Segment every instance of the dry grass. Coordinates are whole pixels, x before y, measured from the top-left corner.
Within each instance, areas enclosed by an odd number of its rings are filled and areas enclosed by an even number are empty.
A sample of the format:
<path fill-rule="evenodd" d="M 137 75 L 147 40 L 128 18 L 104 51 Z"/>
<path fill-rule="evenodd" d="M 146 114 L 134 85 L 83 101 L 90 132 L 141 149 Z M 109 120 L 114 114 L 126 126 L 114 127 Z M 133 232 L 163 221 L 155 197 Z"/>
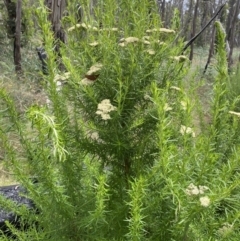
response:
<path fill-rule="evenodd" d="M 3 164 L 0 164 L 0 186 L 6 186 L 16 184 L 18 183 L 14 180 L 14 175 L 10 172 L 7 171 Z"/>
<path fill-rule="evenodd" d="M 46 95 L 43 90 L 41 86 L 42 77 L 40 71 L 41 73 L 41 67 L 35 50 L 36 46 L 34 46 L 29 43 L 27 47 L 22 49 L 22 65 L 24 70 L 24 74 L 21 78 L 17 78 L 15 74 L 12 54 L 13 56 L 12 44 L 10 40 L 6 40 L 0 44 L 1 57 L 0 64 L 0 88 L 6 90 L 6 91 L 14 101 L 18 112 L 20 117 L 23 116 L 28 108 L 33 105 L 42 105 L 46 103 Z M 4 186 L 12 184 L 16 184 L 14 177 L 11 173 L 11 167 L 9 167 L 7 157 L 5 154 L 1 145 L 1 139 L 0 142 L 0 186 Z M 21 152 L 21 147 L 18 135 L 12 132 L 8 132 L 8 136 L 12 144 L 19 153 Z M 8 122 L 7 118 L 1 118 L 0 123 L 6 130 L 8 126 Z M 3 106 L 0 100 L 0 108 Z"/>

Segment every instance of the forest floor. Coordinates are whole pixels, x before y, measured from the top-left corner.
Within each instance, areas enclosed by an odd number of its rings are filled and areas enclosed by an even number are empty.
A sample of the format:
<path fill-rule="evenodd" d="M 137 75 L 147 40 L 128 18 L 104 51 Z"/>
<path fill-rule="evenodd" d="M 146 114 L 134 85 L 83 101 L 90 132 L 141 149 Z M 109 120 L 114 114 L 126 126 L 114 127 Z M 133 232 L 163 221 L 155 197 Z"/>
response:
<path fill-rule="evenodd" d="M 16 104 L 16 107 L 21 116 L 30 106 L 35 104 L 40 105 L 46 104 L 46 96 L 42 88 L 42 83 L 41 64 L 37 56 L 36 47 L 39 47 L 39 42 L 34 42 L 28 43 L 28 47 L 22 49 L 22 67 L 24 71 L 24 74 L 19 80 L 16 76 L 13 61 L 13 49 L 11 40 L 5 40 L 3 43 L 0 38 L 0 50 L 1 54 L 0 65 L 0 89 L 4 88 L 14 100 Z M 186 79 L 186 86 L 190 83 L 192 84 L 193 79 L 199 82 L 199 84 L 197 83 L 200 100 L 205 110 L 204 118 L 206 122 L 210 122 L 210 117 L 208 112 L 213 81 L 214 71 L 212 64 L 211 63 L 205 75 L 202 74 L 208 57 L 208 48 L 196 48 L 194 51 L 194 59 L 192 62 L 191 69 Z M 4 186 L 16 183 L 13 176 L 4 163 L 6 163 L 4 152 L 2 150 L 0 140 L 0 186 Z M 19 140 L 12 133 L 10 137 L 17 149 L 19 145 Z M 196 125 L 199 125 L 197 115 L 196 116 Z M 0 125 L 4 124 L 0 119 Z M 0 101 L 0 110 L 2 109 Z M 237 57 L 237 51 L 235 51 Z"/>

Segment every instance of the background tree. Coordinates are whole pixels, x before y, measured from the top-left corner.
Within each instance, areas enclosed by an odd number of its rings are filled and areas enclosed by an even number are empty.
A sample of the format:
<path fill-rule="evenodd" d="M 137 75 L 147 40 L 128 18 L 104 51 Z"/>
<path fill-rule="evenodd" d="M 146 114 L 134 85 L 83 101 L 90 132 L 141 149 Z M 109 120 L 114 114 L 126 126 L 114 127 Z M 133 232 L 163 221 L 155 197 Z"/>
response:
<path fill-rule="evenodd" d="M 230 21 L 229 19 L 230 25 L 227 27 L 230 28 L 226 30 L 228 30 L 227 40 L 229 41 L 230 51 L 228 57 L 228 59 L 229 69 L 233 63 L 232 55 L 235 41 L 235 37 L 236 25 L 238 17 L 240 4 L 240 0 L 237 0 L 233 6 L 231 7 L 231 11 L 233 14 Z M 230 16 L 230 11 L 229 14 Z M 230 19 L 230 17 L 228 18 Z"/>
<path fill-rule="evenodd" d="M 15 30 L 14 47 L 14 59 L 15 69 L 17 74 L 21 74 L 22 70 L 21 63 L 21 26 L 22 14 L 21 16 L 22 10 L 22 0 L 17 0 L 16 9 L 16 26 Z"/>
<path fill-rule="evenodd" d="M 199 0 L 196 0 L 196 3 L 194 8 L 194 12 L 192 24 L 191 38 L 195 36 L 196 32 L 197 18 L 198 14 Z M 191 44 L 191 49 L 189 59 L 192 60 L 193 58 L 193 52 L 194 46 L 195 45 Z"/>
<path fill-rule="evenodd" d="M 65 43 L 66 41 L 66 35 L 63 29 L 61 22 L 62 17 L 63 17 L 66 10 L 66 0 L 45 0 L 45 3 L 47 7 L 49 10 L 49 17 L 48 17 L 52 27 L 52 31 L 53 31 L 56 42 L 55 47 L 56 52 L 59 54 L 59 48 L 60 42 Z"/>

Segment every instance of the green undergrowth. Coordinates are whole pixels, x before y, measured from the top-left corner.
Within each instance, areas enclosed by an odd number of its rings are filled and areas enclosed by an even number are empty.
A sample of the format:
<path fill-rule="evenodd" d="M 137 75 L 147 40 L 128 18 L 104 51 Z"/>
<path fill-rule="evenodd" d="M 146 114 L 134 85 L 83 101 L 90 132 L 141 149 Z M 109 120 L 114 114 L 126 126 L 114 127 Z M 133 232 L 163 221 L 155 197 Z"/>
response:
<path fill-rule="evenodd" d="M 1 143 L 7 167 L 14 173 L 16 180 L 28 190 L 28 195 L 35 203 L 37 210 L 30 210 L 0 197 L 0 204 L 10 211 L 14 211 L 21 216 L 20 229 L 16 229 L 13 225 L 7 224 L 12 233 L 19 240 L 77 240 L 91 241 L 110 240 L 174 240 L 178 241 L 209 240 L 238 240 L 240 207 L 239 188 L 239 114 L 236 110 L 237 97 L 229 98 L 231 90 L 228 85 L 229 79 L 225 49 L 224 34 L 216 21 L 219 42 L 216 60 L 212 99 L 209 103 L 210 122 L 196 122 L 196 114 L 200 118 L 204 111 L 198 98 L 197 90 L 199 83 L 193 78 L 189 78 L 190 63 L 187 57 L 180 54 L 184 44 L 178 37 L 177 23 L 173 21 L 171 29 L 159 28 L 161 23 L 154 1 L 143 0 L 140 5 L 134 1 L 102 1 L 95 7 L 94 16 L 90 14 L 86 0 L 83 4 L 84 18 L 82 23 L 77 23 L 69 8 L 69 14 L 63 21 L 68 37 L 67 45 L 61 44 L 61 61 L 66 71 L 60 71 L 57 54 L 53 50 L 56 43 L 47 20 L 47 12 L 42 1 L 36 13 L 48 56 L 48 67 L 49 75 L 44 77 L 43 87 L 47 97 L 47 104 L 34 104 L 20 115 L 16 103 L 10 96 L 7 90 L 1 89 L 1 124 L 0 129 Z M 17 145 L 11 141 L 10 135 L 17 136 Z M 30 177 L 34 177 L 39 182 L 33 183 Z M 7 238 L 2 235 L 2 240 L 12 240 Z M 186 88 L 186 77 L 190 83 Z M 180 21 L 175 16 L 174 21 Z"/>

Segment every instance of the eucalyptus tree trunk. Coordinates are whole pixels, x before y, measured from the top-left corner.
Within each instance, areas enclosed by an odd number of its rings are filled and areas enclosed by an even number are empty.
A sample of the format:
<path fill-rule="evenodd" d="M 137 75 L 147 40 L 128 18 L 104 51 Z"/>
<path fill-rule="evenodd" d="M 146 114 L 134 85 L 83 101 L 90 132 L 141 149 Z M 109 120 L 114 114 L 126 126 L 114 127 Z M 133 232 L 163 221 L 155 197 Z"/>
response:
<path fill-rule="evenodd" d="M 17 0 L 16 7 L 16 27 L 14 41 L 14 58 L 15 70 L 17 74 L 21 74 L 22 73 L 21 60 L 21 14 L 22 4 L 22 0 Z"/>
<path fill-rule="evenodd" d="M 61 25 L 61 20 L 63 16 L 66 9 L 67 0 L 45 0 L 45 3 L 49 10 L 50 10 L 49 17 L 49 21 L 50 21 L 52 26 L 52 30 L 54 34 L 56 40 L 58 40 L 56 46 L 56 51 L 59 52 L 59 41 L 63 42 L 64 44 L 66 41 L 66 35 Z"/>
<path fill-rule="evenodd" d="M 21 63 L 21 32 L 25 29 L 22 29 L 22 0 L 12 1 L 14 0 L 4 0 L 4 3 L 8 14 L 6 24 L 7 34 L 9 38 L 13 39 L 13 53 L 15 69 L 16 73 L 19 74 L 22 72 Z"/>
<path fill-rule="evenodd" d="M 236 0 L 229 0 L 228 4 L 229 8 L 229 11 L 226 24 L 226 30 L 227 38 L 228 42 L 231 34 L 231 25 L 232 19 L 234 12 L 234 6 L 233 8 L 235 1 Z"/>
<path fill-rule="evenodd" d="M 49 10 L 49 14 L 48 18 L 51 23 L 53 33 L 54 33 L 55 40 L 55 44 L 54 49 L 56 53 L 58 61 L 58 67 L 60 70 L 64 70 L 65 68 L 61 60 L 61 56 L 60 49 L 61 43 L 66 43 L 66 34 L 63 29 L 62 27 L 61 20 L 64 15 L 66 9 L 67 1 L 68 0 L 45 0 L 45 3 Z"/>
<path fill-rule="evenodd" d="M 16 16 L 16 3 L 14 1 L 10 0 L 4 0 L 4 4 L 7 10 L 7 18 L 6 23 L 7 35 L 9 38 L 13 38 L 15 34 L 15 30 L 16 26 L 15 22 Z"/>
<path fill-rule="evenodd" d="M 235 29 L 238 16 L 239 12 L 240 2 L 240 0 L 237 0 L 235 4 L 233 15 L 231 20 L 230 29 L 228 32 L 228 34 L 227 38 L 229 42 L 230 50 L 228 56 L 228 64 L 229 68 L 230 68 L 233 62 L 232 56 L 234 45 Z"/>
<path fill-rule="evenodd" d="M 199 0 L 197 0 L 195 4 L 194 13 L 193 19 L 192 30 L 191 35 L 192 35 L 191 37 L 195 36 L 196 32 L 197 16 L 198 8 L 199 4 Z M 190 56 L 189 59 L 192 60 L 193 58 L 193 43 L 191 46 Z"/>
<path fill-rule="evenodd" d="M 190 39 L 192 36 L 192 35 L 188 33 L 191 31 L 189 27 L 191 22 L 192 22 L 192 18 L 193 6 L 193 0 L 189 0 L 189 7 L 187 12 L 186 15 L 183 27 L 183 34 L 186 39 Z"/>

